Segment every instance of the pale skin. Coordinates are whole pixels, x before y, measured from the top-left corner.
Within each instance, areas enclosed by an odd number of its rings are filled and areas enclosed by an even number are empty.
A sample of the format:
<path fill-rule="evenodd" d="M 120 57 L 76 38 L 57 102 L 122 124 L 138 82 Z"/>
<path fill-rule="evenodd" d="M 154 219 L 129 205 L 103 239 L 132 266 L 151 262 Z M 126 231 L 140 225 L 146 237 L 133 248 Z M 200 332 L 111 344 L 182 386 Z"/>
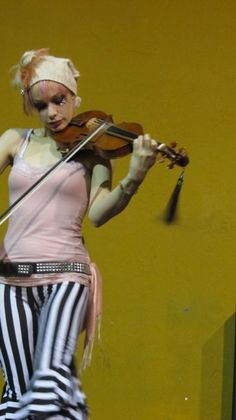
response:
<path fill-rule="evenodd" d="M 139 185 L 143 180 L 147 172 L 154 164 L 156 160 L 157 152 L 156 142 L 147 135 L 140 136 L 134 141 L 128 174 L 122 181 L 122 188 L 118 186 L 111 190 L 111 166 L 108 162 L 101 160 L 93 164 L 91 173 L 90 184 L 90 199 L 88 213 L 88 217 L 95 227 L 101 225 L 120 212 L 126 207 L 132 197 L 132 193 Z M 61 159 L 61 155 L 58 144 L 53 138 L 53 133 L 63 130 L 69 123 L 73 117 L 75 109 L 75 96 L 65 87 L 59 83 L 44 81 L 35 84 L 31 89 L 32 100 L 34 108 L 38 112 L 43 128 L 34 130 L 31 140 L 24 155 L 25 161 L 32 166 L 37 167 L 43 167 L 54 164 Z M 9 129 L 0 136 L 0 174 L 11 164 L 14 157 L 23 140 L 26 130 L 22 129 Z M 129 188 L 127 194 L 126 187 Z"/>

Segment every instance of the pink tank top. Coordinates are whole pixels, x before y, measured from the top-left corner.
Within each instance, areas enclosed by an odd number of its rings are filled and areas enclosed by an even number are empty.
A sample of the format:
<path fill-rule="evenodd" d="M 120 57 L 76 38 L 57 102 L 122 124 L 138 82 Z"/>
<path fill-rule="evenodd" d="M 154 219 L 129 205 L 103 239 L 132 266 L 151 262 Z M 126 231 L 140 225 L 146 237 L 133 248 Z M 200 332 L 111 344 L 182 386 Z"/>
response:
<path fill-rule="evenodd" d="M 0 253 L 0 260 L 21 261 L 78 261 L 89 263 L 90 261 L 86 248 L 84 247 L 81 226 L 88 205 L 89 195 L 89 184 L 85 167 L 79 162 L 71 161 L 51 175 L 47 181 L 12 215 L 9 221 L 8 228 L 4 241 L 4 246 Z M 41 168 L 31 167 L 24 159 L 24 154 L 29 142 L 32 131 L 30 129 L 18 153 L 15 157 L 13 166 L 9 176 L 10 205 L 20 196 L 40 177 L 47 171 L 50 167 Z"/>

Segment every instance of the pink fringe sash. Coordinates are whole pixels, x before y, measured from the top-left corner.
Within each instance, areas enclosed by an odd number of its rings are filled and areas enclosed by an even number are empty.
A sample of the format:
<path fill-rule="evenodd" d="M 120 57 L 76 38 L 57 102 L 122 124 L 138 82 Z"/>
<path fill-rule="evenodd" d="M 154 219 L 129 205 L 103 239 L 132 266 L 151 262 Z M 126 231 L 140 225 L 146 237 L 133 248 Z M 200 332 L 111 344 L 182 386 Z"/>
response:
<path fill-rule="evenodd" d="M 87 310 L 84 323 L 83 330 L 85 330 L 85 338 L 83 360 L 82 358 L 81 368 L 84 369 L 91 364 L 93 346 L 96 332 L 96 325 L 98 328 L 98 338 L 100 339 L 101 316 L 102 312 L 102 279 L 98 268 L 95 263 L 90 263 L 91 275 L 91 279 Z"/>

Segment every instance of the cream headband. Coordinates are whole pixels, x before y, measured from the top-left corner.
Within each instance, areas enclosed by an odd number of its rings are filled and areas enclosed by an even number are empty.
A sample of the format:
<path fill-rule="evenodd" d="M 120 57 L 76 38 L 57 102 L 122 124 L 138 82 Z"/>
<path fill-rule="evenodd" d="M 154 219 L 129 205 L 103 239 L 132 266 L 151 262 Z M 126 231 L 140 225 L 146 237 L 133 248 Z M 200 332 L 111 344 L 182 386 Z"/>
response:
<path fill-rule="evenodd" d="M 29 51 L 24 54 L 19 64 L 16 66 L 17 70 L 13 84 L 21 89 L 21 90 L 24 95 L 25 90 L 29 90 L 32 86 L 38 82 L 47 80 L 56 82 L 64 85 L 73 93 L 77 96 L 77 85 L 77 81 L 80 75 L 79 71 L 74 66 L 71 60 L 65 58 L 61 58 L 48 55 L 47 50 L 38 50 L 36 51 Z M 77 97 L 77 105 L 80 103 L 81 99 Z"/>
<path fill-rule="evenodd" d="M 71 61 L 68 59 L 54 57 L 49 55 L 50 56 L 44 56 L 39 62 L 35 68 L 34 73 L 31 79 L 29 87 L 31 87 L 36 83 L 43 80 L 48 80 L 57 82 L 62 84 L 70 90 L 76 95 L 77 93 L 77 80 L 79 76 L 79 72 L 75 68 Z"/>

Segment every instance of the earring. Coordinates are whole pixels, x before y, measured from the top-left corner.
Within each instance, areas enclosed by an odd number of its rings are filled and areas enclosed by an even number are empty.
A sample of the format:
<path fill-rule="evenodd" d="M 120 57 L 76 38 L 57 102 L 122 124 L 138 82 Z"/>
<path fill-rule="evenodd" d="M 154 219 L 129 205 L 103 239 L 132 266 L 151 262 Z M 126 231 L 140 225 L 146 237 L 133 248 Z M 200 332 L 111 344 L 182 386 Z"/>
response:
<path fill-rule="evenodd" d="M 78 107 L 80 106 L 81 102 L 81 98 L 78 96 L 76 96 L 75 101 L 75 106 Z"/>

